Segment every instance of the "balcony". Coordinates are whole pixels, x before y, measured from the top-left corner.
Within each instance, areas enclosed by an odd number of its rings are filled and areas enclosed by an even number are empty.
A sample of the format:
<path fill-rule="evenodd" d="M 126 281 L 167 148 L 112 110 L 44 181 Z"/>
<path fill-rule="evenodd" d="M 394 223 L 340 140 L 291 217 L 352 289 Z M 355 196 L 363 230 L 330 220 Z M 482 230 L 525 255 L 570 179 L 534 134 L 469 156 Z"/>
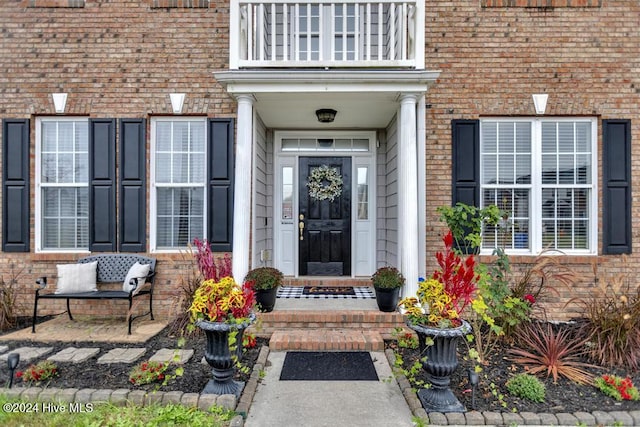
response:
<path fill-rule="evenodd" d="M 424 0 L 405 1 L 381 0 L 369 2 L 352 0 L 330 1 L 313 0 L 302 3 L 280 0 L 273 0 L 266 2 L 252 2 L 231 0 L 230 54 L 230 69 L 279 67 L 306 68 L 348 68 L 352 67 L 369 68 L 399 68 L 424 69 Z"/>

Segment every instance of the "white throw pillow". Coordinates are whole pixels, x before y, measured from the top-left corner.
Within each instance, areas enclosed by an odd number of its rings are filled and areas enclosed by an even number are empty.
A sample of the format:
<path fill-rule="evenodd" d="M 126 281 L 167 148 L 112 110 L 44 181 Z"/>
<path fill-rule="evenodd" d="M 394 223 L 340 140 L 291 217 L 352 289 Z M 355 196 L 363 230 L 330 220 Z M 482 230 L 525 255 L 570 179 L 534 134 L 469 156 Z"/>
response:
<path fill-rule="evenodd" d="M 141 264 L 137 261 L 130 269 L 124 281 L 123 286 L 123 290 L 126 292 L 130 292 L 134 287 L 130 285 L 130 280 L 136 278 L 145 278 L 149 274 L 150 268 L 150 264 Z M 138 293 L 144 285 L 145 280 L 139 280 L 137 289 L 135 287 L 134 295 Z"/>
<path fill-rule="evenodd" d="M 57 265 L 57 271 L 56 294 L 62 294 L 84 292 L 97 291 L 96 279 L 97 261 L 88 263 L 66 264 Z"/>

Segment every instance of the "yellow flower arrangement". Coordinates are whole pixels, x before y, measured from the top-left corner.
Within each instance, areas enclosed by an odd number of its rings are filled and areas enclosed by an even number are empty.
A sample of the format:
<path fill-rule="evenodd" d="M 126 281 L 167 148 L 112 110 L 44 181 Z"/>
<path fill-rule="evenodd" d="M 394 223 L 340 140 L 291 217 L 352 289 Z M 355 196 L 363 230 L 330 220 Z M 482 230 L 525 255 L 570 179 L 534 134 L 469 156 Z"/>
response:
<path fill-rule="evenodd" d="M 196 290 L 189 311 L 192 323 L 201 320 L 213 322 L 241 322 L 247 319 L 253 309 L 255 302 L 255 294 L 249 282 L 242 286 L 238 285 L 232 277 L 223 277 L 218 281 L 211 279 L 204 280 Z"/>
<path fill-rule="evenodd" d="M 443 328 L 459 327 L 462 323 L 461 314 L 467 306 L 474 303 L 474 295 L 477 289 L 478 276 L 474 270 L 474 258 L 470 255 L 465 261 L 453 251 L 453 237 L 451 231 L 444 236 L 445 251 L 436 253 L 436 258 L 440 267 L 428 279 L 420 278 L 416 297 L 407 297 L 400 301 L 399 306 L 400 312 L 407 315 L 410 321 L 415 324 Z"/>

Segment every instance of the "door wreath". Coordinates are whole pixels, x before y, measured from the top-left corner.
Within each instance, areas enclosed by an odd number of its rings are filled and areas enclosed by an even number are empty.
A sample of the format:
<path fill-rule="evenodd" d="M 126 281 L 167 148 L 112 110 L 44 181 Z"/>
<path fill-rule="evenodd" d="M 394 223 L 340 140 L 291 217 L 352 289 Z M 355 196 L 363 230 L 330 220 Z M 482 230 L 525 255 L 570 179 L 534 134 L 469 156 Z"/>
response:
<path fill-rule="evenodd" d="M 312 169 L 307 182 L 306 185 L 309 189 L 309 195 L 312 199 L 319 200 L 327 200 L 334 201 L 335 198 L 340 196 L 342 192 L 343 180 L 337 168 L 330 167 L 327 165 L 322 165 L 319 167 Z"/>

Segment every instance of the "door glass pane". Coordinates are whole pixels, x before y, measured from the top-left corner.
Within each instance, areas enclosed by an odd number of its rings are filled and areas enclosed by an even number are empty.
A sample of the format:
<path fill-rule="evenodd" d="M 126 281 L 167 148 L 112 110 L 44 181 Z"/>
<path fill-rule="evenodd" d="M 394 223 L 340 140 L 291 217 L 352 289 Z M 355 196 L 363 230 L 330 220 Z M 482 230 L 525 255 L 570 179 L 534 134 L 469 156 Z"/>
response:
<path fill-rule="evenodd" d="M 288 166 L 282 168 L 282 193 L 283 197 L 282 204 L 282 219 L 293 219 L 293 168 Z"/>
<path fill-rule="evenodd" d="M 298 149 L 298 140 L 296 139 L 282 139 L 282 150 L 285 151 L 294 151 Z"/>
<path fill-rule="evenodd" d="M 364 220 L 368 219 L 368 213 L 369 209 L 368 200 L 368 191 L 369 187 L 368 180 L 368 167 L 358 167 L 357 172 L 357 218 L 360 220 Z"/>
<path fill-rule="evenodd" d="M 368 151 L 369 149 L 369 139 L 354 139 L 353 142 L 353 150 L 356 151 Z"/>
<path fill-rule="evenodd" d="M 349 150 L 351 147 L 351 140 L 349 139 L 335 139 L 335 148 L 338 150 Z"/>

